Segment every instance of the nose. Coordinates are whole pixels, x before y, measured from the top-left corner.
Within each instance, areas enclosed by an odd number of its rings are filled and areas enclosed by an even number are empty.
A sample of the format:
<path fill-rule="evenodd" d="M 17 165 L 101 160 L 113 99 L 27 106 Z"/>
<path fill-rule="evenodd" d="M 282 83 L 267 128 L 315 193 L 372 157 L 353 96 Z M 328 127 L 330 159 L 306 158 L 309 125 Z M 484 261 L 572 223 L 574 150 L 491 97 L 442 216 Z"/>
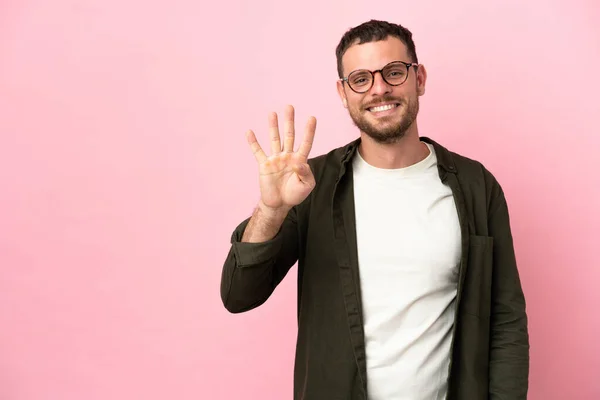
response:
<path fill-rule="evenodd" d="M 372 94 L 380 96 L 381 95 L 389 93 L 392 91 L 392 87 L 388 84 L 386 83 L 381 74 L 381 72 L 375 72 L 374 75 L 373 80 L 373 85 L 371 89 Z"/>

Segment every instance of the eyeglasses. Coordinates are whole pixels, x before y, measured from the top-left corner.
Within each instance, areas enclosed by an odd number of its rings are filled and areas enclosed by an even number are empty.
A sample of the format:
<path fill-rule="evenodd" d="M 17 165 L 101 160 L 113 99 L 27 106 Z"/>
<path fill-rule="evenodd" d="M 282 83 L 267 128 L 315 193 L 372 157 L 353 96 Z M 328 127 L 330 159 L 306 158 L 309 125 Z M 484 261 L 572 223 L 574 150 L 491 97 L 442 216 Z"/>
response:
<path fill-rule="evenodd" d="M 388 64 L 381 69 L 373 71 L 362 69 L 351 72 L 348 76 L 341 79 L 340 80 L 348 83 L 349 87 L 356 93 L 364 93 L 370 90 L 374 82 L 374 77 L 375 73 L 380 72 L 383 79 L 386 83 L 392 86 L 398 86 L 402 84 L 407 80 L 410 67 L 418 67 L 418 63 L 408 63 L 401 61 L 395 61 Z"/>

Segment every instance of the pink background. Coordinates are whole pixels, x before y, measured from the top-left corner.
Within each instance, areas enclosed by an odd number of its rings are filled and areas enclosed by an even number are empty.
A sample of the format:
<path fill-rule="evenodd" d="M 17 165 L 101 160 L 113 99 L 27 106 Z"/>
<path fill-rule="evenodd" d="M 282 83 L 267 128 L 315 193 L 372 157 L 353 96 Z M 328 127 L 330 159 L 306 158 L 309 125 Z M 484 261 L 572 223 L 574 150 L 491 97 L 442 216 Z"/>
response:
<path fill-rule="evenodd" d="M 421 100 L 420 133 L 487 165 L 502 183 L 509 201 L 516 249 L 530 317 L 531 351 L 530 400 L 600 399 L 600 274 L 598 257 L 600 186 L 595 158 L 600 150 L 600 55 L 600 6 L 597 1 L 380 1 L 375 3 L 307 1 L 221 1 L 3 0 L 0 5 L 0 400 L 75 399 L 291 399 L 295 326 L 295 267 L 267 304 L 250 313 L 232 316 L 223 309 L 219 294 L 220 273 L 233 227 L 250 213 L 258 198 L 255 163 L 245 143 L 244 132 L 252 127 L 266 145 L 267 112 L 295 104 L 300 126 L 313 114 L 319 119 L 313 156 L 354 139 L 357 134 L 337 96 L 334 48 L 346 29 L 374 17 L 402 23 L 413 31 L 420 61 L 429 69 L 427 93 Z"/>

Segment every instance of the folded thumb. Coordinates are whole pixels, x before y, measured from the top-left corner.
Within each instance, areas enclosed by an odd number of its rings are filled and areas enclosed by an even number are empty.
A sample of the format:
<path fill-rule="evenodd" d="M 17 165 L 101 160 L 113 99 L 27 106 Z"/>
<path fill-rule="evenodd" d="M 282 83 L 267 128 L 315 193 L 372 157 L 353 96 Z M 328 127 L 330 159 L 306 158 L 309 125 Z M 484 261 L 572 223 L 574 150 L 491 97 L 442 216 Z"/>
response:
<path fill-rule="evenodd" d="M 300 164 L 296 166 L 296 171 L 298 175 L 302 178 L 307 176 L 309 171 L 309 168 L 307 164 Z"/>

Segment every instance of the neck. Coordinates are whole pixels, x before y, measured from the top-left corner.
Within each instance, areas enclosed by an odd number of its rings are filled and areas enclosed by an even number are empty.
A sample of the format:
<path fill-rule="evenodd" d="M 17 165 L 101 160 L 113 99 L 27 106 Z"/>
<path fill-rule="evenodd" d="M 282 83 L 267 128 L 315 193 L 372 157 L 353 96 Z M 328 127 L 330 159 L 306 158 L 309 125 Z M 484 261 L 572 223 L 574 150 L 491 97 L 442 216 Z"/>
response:
<path fill-rule="evenodd" d="M 415 129 L 409 129 L 403 137 L 396 142 L 387 144 L 378 143 L 367 135 L 361 132 L 361 142 L 358 149 L 363 159 L 369 164 L 377 168 L 388 169 L 395 169 L 408 167 L 421 161 L 429 155 L 429 150 L 425 143 L 421 142 L 418 133 Z"/>

